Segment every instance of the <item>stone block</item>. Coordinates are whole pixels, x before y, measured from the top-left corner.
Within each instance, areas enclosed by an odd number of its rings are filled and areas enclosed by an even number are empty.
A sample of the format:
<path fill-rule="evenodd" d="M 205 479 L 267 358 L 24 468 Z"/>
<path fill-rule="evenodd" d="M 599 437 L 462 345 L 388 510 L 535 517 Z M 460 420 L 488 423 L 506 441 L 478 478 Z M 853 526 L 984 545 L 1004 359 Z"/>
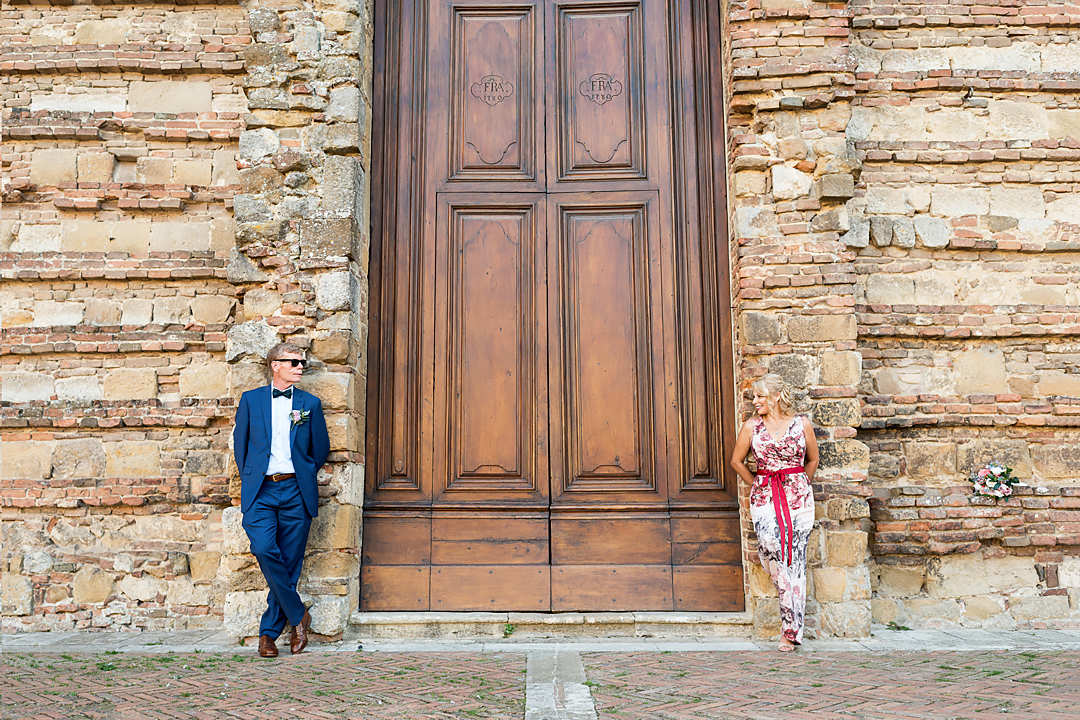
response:
<path fill-rule="evenodd" d="M 115 157 L 110 153 L 92 153 L 79 153 L 77 161 L 77 175 L 79 183 L 95 183 L 106 184 L 112 182 Z"/>
<path fill-rule="evenodd" d="M 212 161 L 208 159 L 177 159 L 174 164 L 172 182 L 192 186 L 210 186 L 212 177 Z"/>
<path fill-rule="evenodd" d="M 53 447 L 51 443 L 40 441 L 4 441 L 0 447 L 0 476 L 9 479 L 40 479 L 47 478 L 51 472 Z"/>
<path fill-rule="evenodd" d="M 152 441 L 137 441 L 125 440 L 118 442 L 107 442 L 102 445 L 105 455 L 105 473 L 107 477 L 130 478 L 155 478 L 161 476 L 160 449 L 159 443 Z"/>
<path fill-rule="evenodd" d="M 1080 374 L 1057 371 L 1048 371 L 1039 374 L 1037 381 L 1038 385 L 1038 394 L 1042 397 L 1060 396 L 1075 397 L 1080 397 Z"/>
<path fill-rule="evenodd" d="M 891 217 L 881 216 L 875 216 L 870 218 L 870 238 L 874 245 L 878 247 L 885 247 L 891 245 L 893 241 L 894 229 L 894 221 Z"/>
<path fill-rule="evenodd" d="M 192 607 L 206 606 L 210 604 L 210 589 L 204 585 L 200 586 L 194 584 L 190 577 L 180 577 L 174 580 L 167 581 L 165 602 L 170 605 L 176 605 Z"/>
<path fill-rule="evenodd" d="M 811 189 L 813 181 L 811 176 L 790 166 L 778 164 L 771 167 L 772 193 L 774 198 L 778 200 L 789 200 L 807 195 Z"/>
<path fill-rule="evenodd" d="M 95 566 L 82 566 L 75 574 L 72 583 L 73 598 L 78 605 L 102 603 L 108 600 L 112 594 L 114 585 L 113 575 Z"/>
<path fill-rule="evenodd" d="M 244 313 L 246 318 L 268 317 L 274 315 L 280 308 L 282 304 L 282 299 L 280 294 L 271 290 L 263 288 L 253 288 L 245 293 L 243 301 Z"/>
<path fill-rule="evenodd" d="M 744 342 L 750 345 L 765 345 L 777 343 L 780 338 L 780 328 L 779 315 L 772 313 L 753 311 L 744 311 L 740 317 Z"/>
<path fill-rule="evenodd" d="M 137 159 L 136 164 L 136 177 L 139 182 L 145 184 L 168 184 L 172 182 L 173 168 L 173 159 L 166 157 L 158 157 L 144 156 Z"/>
<path fill-rule="evenodd" d="M 926 578 L 925 568 L 921 566 L 899 566 L 883 565 L 877 567 L 876 572 L 877 581 L 874 589 L 880 595 L 895 597 L 910 597 L 920 595 Z"/>
<path fill-rule="evenodd" d="M 1000 462 L 1012 467 L 1016 476 L 1023 479 L 1031 477 L 1033 471 L 1032 460 L 1028 442 L 1024 440 L 992 439 L 994 440 L 977 440 L 960 443 L 957 448 L 957 471 L 966 476 L 973 470 L 990 462 Z"/>
<path fill-rule="evenodd" d="M 962 599 L 963 607 L 963 615 L 965 619 L 980 623 L 993 617 L 1000 615 L 1005 611 L 1001 599 L 994 597 L 970 597 Z"/>
<path fill-rule="evenodd" d="M 86 299 L 84 319 L 86 323 L 93 325 L 119 325 L 121 317 L 121 305 L 117 301 L 92 298 Z"/>
<path fill-rule="evenodd" d="M 54 393 L 54 381 L 51 375 L 43 373 L 12 372 L 0 374 L 0 400 L 13 403 L 22 403 L 38 401 L 49 401 Z"/>
<path fill-rule="evenodd" d="M 153 320 L 154 324 L 171 325 L 186 325 L 190 322 L 191 298 L 182 296 L 175 297 L 163 297 L 154 299 L 153 303 L 154 307 Z"/>
<path fill-rule="evenodd" d="M 266 165 L 259 165 L 254 167 L 246 168 L 239 171 L 240 182 L 242 192 L 252 194 L 265 194 L 280 191 L 284 188 L 284 175 L 274 168 Z"/>
<path fill-rule="evenodd" d="M 149 253 L 151 222 L 143 220 L 126 220 L 114 224 L 111 231 L 110 251 L 126 252 L 133 256 L 144 257 Z"/>
<path fill-rule="evenodd" d="M 954 598 L 972 596 L 984 596 L 996 593 L 1013 593 L 1034 589 L 1038 581 L 1032 558 L 1009 556 L 985 559 L 977 555 L 952 555 L 931 558 L 927 564 L 927 574 L 925 584 L 927 596 L 935 598 Z"/>
<path fill-rule="evenodd" d="M 301 388 L 319 397 L 327 410 L 357 409 L 359 405 L 359 398 L 356 392 L 356 385 L 353 374 L 349 373 L 319 372 L 304 376 L 299 384 Z"/>
<path fill-rule="evenodd" d="M 251 130 L 247 130 L 241 133 L 238 145 L 239 151 L 238 156 L 243 160 L 251 164 L 258 163 L 277 152 L 280 148 L 280 140 L 275 132 L 269 128 L 259 128 Z"/>
<path fill-rule="evenodd" d="M 826 532 L 825 536 L 826 552 L 826 563 L 832 567 L 849 567 L 863 565 L 867 555 L 867 533 L 853 530 L 835 530 Z"/>
<path fill-rule="evenodd" d="M 115 585 L 117 591 L 129 599 L 144 602 L 156 601 L 159 597 L 163 597 L 168 589 L 164 580 L 149 576 L 136 577 L 128 575 L 121 578 Z"/>
<path fill-rule="evenodd" d="M 1070 617 L 1070 608 L 1068 595 L 1058 595 L 1056 596 L 1017 597 L 1010 597 L 1007 601 L 1009 614 L 1016 620 L 1034 622 L 1045 622 Z"/>
<path fill-rule="evenodd" d="M 903 217 L 895 220 L 893 224 L 893 232 L 892 241 L 893 245 L 903 248 L 911 248 L 915 246 L 916 237 L 913 223 L 910 218 Z"/>
<path fill-rule="evenodd" d="M 891 622 L 897 622 L 902 624 L 901 620 L 904 617 L 900 603 L 890 598 L 875 597 L 871 601 L 871 606 L 872 622 L 880 624 L 887 624 Z"/>
<path fill-rule="evenodd" d="M 85 310 L 84 304 L 79 302 L 58 302 L 50 300 L 35 302 L 33 308 L 34 317 L 31 326 L 38 327 L 74 326 L 82 323 L 84 318 Z"/>
<path fill-rule="evenodd" d="M 945 443 L 912 441 L 903 443 L 903 449 L 907 473 L 907 477 L 931 479 L 949 478 L 955 473 L 956 465 L 956 445 L 952 443 Z"/>
<path fill-rule="evenodd" d="M 828 499 L 825 504 L 825 515 L 829 520 L 841 521 L 866 518 L 870 516 L 869 504 L 865 499 L 858 497 L 842 496 Z"/>
<path fill-rule="evenodd" d="M 872 186 L 867 189 L 865 212 L 869 215 L 906 215 L 916 212 L 925 212 L 931 206 L 931 195 L 928 189 L 919 185 L 910 185 L 900 188 L 894 188 L 886 186 Z"/>
<path fill-rule="evenodd" d="M 768 366 L 769 372 L 779 374 L 789 384 L 798 388 L 804 387 L 811 382 L 812 358 L 806 355 L 794 354 L 772 356 L 769 360 Z"/>
<path fill-rule="evenodd" d="M 1067 139 L 1075 141 L 1080 140 L 1080 111 L 1076 110 L 1048 110 L 1049 136 L 1055 138 Z"/>
<path fill-rule="evenodd" d="M 342 363 L 347 362 L 350 350 L 350 333 L 346 331 L 329 331 L 317 334 L 313 340 L 311 351 L 313 355 L 324 362 L 331 363 Z"/>
<path fill-rule="evenodd" d="M 100 478 L 106 470 L 106 459 L 102 443 L 99 439 L 60 440 L 54 446 L 52 458 L 52 473 L 54 478 L 63 479 L 73 479 Z"/>
<path fill-rule="evenodd" d="M 34 253 L 47 252 L 59 252 L 62 248 L 62 225 L 38 225 L 20 224 L 17 233 L 13 233 L 13 238 L 9 248 L 10 252 L 30 252 Z"/>
<path fill-rule="evenodd" d="M 49 572 L 52 568 L 54 564 L 54 558 L 42 549 L 23 553 L 22 566 L 22 571 L 31 574 L 40 574 Z"/>
<path fill-rule="evenodd" d="M 245 554 L 250 552 L 250 545 L 247 535 L 242 526 L 242 514 L 237 506 L 226 507 L 222 512 L 222 533 L 223 551 L 228 554 Z"/>
<path fill-rule="evenodd" d="M 737 237 L 742 238 L 773 237 L 780 235 L 778 222 L 774 211 L 770 207 L 756 206 L 740 207 L 735 210 L 736 229 Z"/>
<path fill-rule="evenodd" d="M 212 162 L 211 185 L 216 186 L 226 186 L 239 184 L 240 180 L 236 163 L 236 155 L 235 151 L 229 150 L 217 150 L 213 152 Z"/>
<path fill-rule="evenodd" d="M 31 615 L 33 603 L 33 586 L 30 578 L 21 575 L 5 572 L 0 580 L 0 609 L 4 617 L 14 616 L 12 617 Z"/>
<path fill-rule="evenodd" d="M 341 504 L 332 501 L 321 506 L 318 515 L 312 522 L 308 545 L 309 549 L 351 549 L 359 547 L 360 516 L 359 507 Z"/>
<path fill-rule="evenodd" d="M 150 250 L 158 252 L 191 251 L 205 251 L 210 250 L 210 223 L 185 221 L 167 222 L 157 221 L 152 223 L 150 233 Z"/>
<path fill-rule="evenodd" d="M 789 340 L 793 342 L 805 342 L 847 340 L 854 340 L 856 336 L 856 321 L 853 314 L 847 314 L 839 315 L 824 315 L 793 316 L 788 320 L 787 331 Z"/>
<path fill-rule="evenodd" d="M 819 181 L 819 186 L 820 194 L 823 199 L 845 199 L 853 197 L 855 193 L 853 176 L 846 173 L 835 173 L 823 175 Z"/>
<path fill-rule="evenodd" d="M 232 297 L 212 295 L 198 295 L 191 302 L 192 320 L 199 325 L 214 325 L 226 323 L 228 319 L 235 301 Z"/>
<path fill-rule="evenodd" d="M 916 215 L 913 219 L 913 225 L 917 239 L 924 247 L 933 248 L 942 248 L 948 246 L 952 233 L 949 224 L 944 220 L 926 215 Z"/>
<path fill-rule="evenodd" d="M 258 357 L 265 358 L 270 349 L 280 341 L 278 333 L 263 320 L 245 322 L 234 326 L 227 333 L 225 361 L 230 362 L 245 354 L 252 354 Z"/>
<path fill-rule="evenodd" d="M 1041 188 L 1036 186 L 993 186 L 990 190 L 990 212 L 995 215 L 1016 218 L 1042 218 L 1047 214 Z"/>
<path fill-rule="evenodd" d="M 221 398 L 228 397 L 229 391 L 228 383 L 229 375 L 229 367 L 227 363 L 219 362 L 206 362 L 188 366 L 180 372 L 179 384 L 180 396 L 187 398 Z"/>
<path fill-rule="evenodd" d="M 40 149 L 34 151 L 31 158 L 30 175 L 30 183 L 36 186 L 54 186 L 64 183 L 75 183 L 77 176 L 77 152 L 72 149 Z"/>
<path fill-rule="evenodd" d="M 210 582 L 216 577 L 220 563 L 221 557 L 221 553 L 212 551 L 196 551 L 188 554 L 189 571 L 192 581 L 197 583 L 202 582 Z"/>
<path fill-rule="evenodd" d="M 323 310 L 346 310 L 351 307 L 352 291 L 352 277 L 349 271 L 335 271 L 321 274 L 316 279 L 316 303 Z"/>
<path fill-rule="evenodd" d="M 305 557 L 304 564 L 304 577 L 315 580 L 344 580 L 348 581 L 358 576 L 359 568 L 356 555 L 348 552 L 332 551 L 328 552 L 314 552 Z"/>
<path fill-rule="evenodd" d="M 988 132 L 992 139 L 1014 140 L 1039 140 L 1048 138 L 1049 120 L 1047 111 L 1043 105 L 1032 101 L 995 100 L 989 103 L 989 117 Z"/>
<path fill-rule="evenodd" d="M 322 209 L 326 217 L 348 218 L 354 215 L 358 196 L 362 195 L 362 185 L 359 168 L 355 159 L 347 156 L 328 156 L 324 162 L 322 187 L 323 195 Z"/>
<path fill-rule="evenodd" d="M 212 110 L 212 83 L 187 79 L 176 81 L 155 80 L 151 81 L 132 81 L 129 86 L 128 97 L 128 110 L 133 112 L 170 113 L 185 113 L 208 112 Z"/>
<path fill-rule="evenodd" d="M 847 582 L 847 572 L 842 568 L 827 567 L 811 569 L 813 584 L 813 596 L 819 603 L 831 603 L 840 602 L 844 599 Z"/>
<path fill-rule="evenodd" d="M 121 324 L 128 326 L 143 326 L 151 323 L 153 314 L 153 301 L 148 299 L 135 298 L 124 301 L 121 307 Z"/>
<path fill-rule="evenodd" d="M 210 223 L 209 238 L 210 250 L 220 257 L 226 256 L 235 249 L 236 235 L 236 229 L 235 222 L 232 217 L 214 218 Z"/>
<path fill-rule="evenodd" d="M 76 26 L 72 41 L 73 45 L 118 45 L 124 42 L 127 33 L 131 26 L 129 22 L 119 18 L 109 18 L 80 21 Z"/>
<path fill-rule="evenodd" d="M 1080 446 L 1074 444 L 1067 445 L 1034 444 L 1030 450 L 1035 468 L 1041 478 L 1070 479 L 1075 480 L 1080 479 Z"/>
<path fill-rule="evenodd" d="M 359 88 L 349 85 L 332 88 L 329 93 L 329 102 L 325 112 L 327 120 L 338 122 L 355 122 L 359 119 L 360 103 L 360 93 Z"/>
<path fill-rule="evenodd" d="M 254 637 L 258 635 L 259 627 L 259 619 L 266 608 L 266 591 L 256 591 L 230 592 L 226 593 L 223 611 L 223 623 L 225 631 L 230 635 L 237 638 Z"/>
<path fill-rule="evenodd" d="M 841 399 L 820 400 L 813 406 L 813 419 L 816 424 L 827 427 L 847 426 L 857 427 L 861 420 L 861 413 L 858 400 L 845 398 Z"/>
<path fill-rule="evenodd" d="M 158 389 L 156 369 L 151 368 L 118 368 L 108 372 L 104 381 L 104 396 L 106 400 L 122 400 L 151 399 L 156 398 Z"/>
<path fill-rule="evenodd" d="M 961 395 L 976 394 L 998 394 L 1009 393 L 1008 380 L 1004 357 L 1001 351 L 993 348 L 977 348 L 957 353 L 953 358 L 952 365 L 957 393 Z"/>
<path fill-rule="evenodd" d="M 826 350 L 820 355 L 819 378 L 819 384 L 829 386 L 841 386 L 854 385 L 858 383 L 861 375 L 861 355 L 855 351 L 842 351 Z"/>
<path fill-rule="evenodd" d="M 874 273 L 866 276 L 865 284 L 866 303 L 873 305 L 906 305 L 915 304 L 915 280 L 912 276 L 878 273 Z"/>
<path fill-rule="evenodd" d="M 871 615 L 869 602 L 863 601 L 852 601 L 835 603 L 823 603 L 821 607 L 820 620 L 820 627 L 823 635 L 837 637 L 866 637 L 870 635 Z"/>
<path fill-rule="evenodd" d="M 753 562 L 747 566 L 748 576 L 748 582 L 751 596 L 756 597 L 778 597 L 778 592 L 776 586 L 769 575 L 761 565 L 757 562 Z"/>
<path fill-rule="evenodd" d="M 311 617 L 311 630 L 321 635 L 336 636 L 342 634 L 345 629 L 351 609 L 348 597 L 329 595 L 316 596 L 309 610 Z"/>
<path fill-rule="evenodd" d="M 302 220 L 300 227 L 300 246 L 301 256 L 309 258 L 340 257 L 348 256 L 357 232 L 353 218 L 324 218 Z"/>
<path fill-rule="evenodd" d="M 767 193 L 767 181 L 768 175 L 764 172 L 745 170 L 735 173 L 734 183 L 735 194 L 739 196 L 749 195 L 750 196 L 758 196 Z"/>
<path fill-rule="evenodd" d="M 942 185 L 936 187 L 931 194 L 932 199 L 930 209 L 931 213 L 938 216 L 951 217 L 958 217 L 970 215 L 984 215 L 990 212 L 990 190 L 985 187 L 960 187 L 949 185 Z"/>

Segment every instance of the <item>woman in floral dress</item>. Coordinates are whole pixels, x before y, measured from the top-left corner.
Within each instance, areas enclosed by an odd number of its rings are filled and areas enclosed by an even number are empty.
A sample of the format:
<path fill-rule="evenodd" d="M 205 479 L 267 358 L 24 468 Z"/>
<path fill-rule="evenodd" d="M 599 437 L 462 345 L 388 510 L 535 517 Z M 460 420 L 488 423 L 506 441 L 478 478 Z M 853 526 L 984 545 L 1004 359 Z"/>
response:
<path fill-rule="evenodd" d="M 801 643 L 804 623 L 807 543 L 815 518 L 813 492 L 810 484 L 818 463 L 818 450 L 811 422 L 805 417 L 791 414 L 792 400 L 789 388 L 779 375 L 767 374 L 752 384 L 755 415 L 744 423 L 737 438 L 731 463 L 738 475 L 751 484 L 750 512 L 758 542 L 759 558 L 778 590 L 782 631 L 778 650 L 788 652 Z M 756 459 L 757 477 L 751 474 L 744 461 L 751 448 Z"/>

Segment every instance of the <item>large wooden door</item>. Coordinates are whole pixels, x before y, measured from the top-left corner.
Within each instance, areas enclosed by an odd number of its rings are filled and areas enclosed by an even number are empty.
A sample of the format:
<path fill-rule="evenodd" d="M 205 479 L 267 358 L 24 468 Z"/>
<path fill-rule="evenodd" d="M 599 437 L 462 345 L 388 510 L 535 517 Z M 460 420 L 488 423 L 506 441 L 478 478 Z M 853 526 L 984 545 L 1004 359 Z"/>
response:
<path fill-rule="evenodd" d="M 735 488 L 724 469 L 730 399 L 722 127 L 716 90 L 717 12 L 702 0 L 562 1 L 404 0 L 383 4 L 377 23 L 373 241 L 366 495 L 362 546 L 361 605 L 367 610 L 740 610 L 743 596 Z"/>

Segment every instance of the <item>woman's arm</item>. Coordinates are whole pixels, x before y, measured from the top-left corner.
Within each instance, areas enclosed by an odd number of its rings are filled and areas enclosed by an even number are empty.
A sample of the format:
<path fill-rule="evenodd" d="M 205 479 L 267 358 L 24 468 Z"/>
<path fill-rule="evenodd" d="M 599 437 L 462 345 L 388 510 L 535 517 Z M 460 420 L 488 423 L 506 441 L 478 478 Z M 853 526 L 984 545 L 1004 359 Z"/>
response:
<path fill-rule="evenodd" d="M 743 425 L 737 437 L 730 462 L 731 467 L 736 471 L 737 475 L 749 484 L 753 484 L 754 478 L 744 461 L 750 449 L 752 434 L 751 422 L 747 421 Z"/>
<path fill-rule="evenodd" d="M 806 442 L 806 449 L 804 461 L 805 472 L 809 481 L 812 482 L 819 463 L 819 455 L 818 448 L 812 422 L 808 418 L 804 416 L 802 420 L 804 427 L 804 435 Z"/>

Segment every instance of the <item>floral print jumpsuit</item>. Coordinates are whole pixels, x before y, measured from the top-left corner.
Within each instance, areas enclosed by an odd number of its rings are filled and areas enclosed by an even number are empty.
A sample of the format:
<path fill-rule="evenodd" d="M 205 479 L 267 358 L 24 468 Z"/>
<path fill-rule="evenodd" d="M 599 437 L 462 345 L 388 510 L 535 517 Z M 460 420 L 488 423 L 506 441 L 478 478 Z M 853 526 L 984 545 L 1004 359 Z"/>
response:
<path fill-rule="evenodd" d="M 760 417 L 756 418 L 751 443 L 757 463 L 757 475 L 750 494 L 750 512 L 758 542 L 760 561 L 778 589 L 782 630 L 784 636 L 793 643 L 801 643 L 804 623 L 807 549 L 808 540 L 815 518 L 813 493 L 806 475 L 802 470 L 805 454 L 804 426 L 801 417 L 796 416 L 781 437 L 773 438 Z"/>

